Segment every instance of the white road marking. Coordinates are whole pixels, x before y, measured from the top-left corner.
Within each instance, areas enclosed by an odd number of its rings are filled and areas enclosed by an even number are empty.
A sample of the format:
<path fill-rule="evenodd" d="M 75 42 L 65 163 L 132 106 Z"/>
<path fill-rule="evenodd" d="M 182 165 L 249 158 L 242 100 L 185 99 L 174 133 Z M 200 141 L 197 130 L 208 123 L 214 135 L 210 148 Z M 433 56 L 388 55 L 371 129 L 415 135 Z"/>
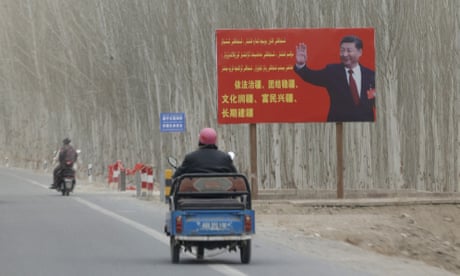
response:
<path fill-rule="evenodd" d="M 144 225 L 117 214 L 104 208 L 100 206 L 78 197 L 70 197 L 73 199 L 87 206 L 92 209 L 126 224 L 152 237 L 166 245 L 169 246 L 169 238 L 166 237 L 164 233 L 161 233 Z M 218 272 L 222 273 L 223 275 L 234 276 L 246 276 L 248 275 L 229 266 L 225 265 L 217 265 L 207 265 L 211 268 Z"/>
<path fill-rule="evenodd" d="M 71 197 L 71 198 L 90 208 L 103 214 L 113 218 L 134 228 L 152 237 L 166 245 L 169 246 L 169 238 L 166 237 L 164 233 L 161 233 L 153 229 L 110 211 L 100 206 L 76 196 Z M 214 265 L 208 265 L 210 268 L 224 275 L 233 276 L 248 276 L 248 275 L 227 265 L 212 264 Z M 10 175 L 17 178 L 22 179 L 32 184 L 40 187 L 48 190 L 48 186 L 42 184 L 34 180 L 16 176 L 17 175 Z"/>
<path fill-rule="evenodd" d="M 50 187 L 47 187 L 47 186 L 40 183 L 36 181 L 32 180 L 26 180 L 29 182 L 34 185 L 47 189 Z"/>
<path fill-rule="evenodd" d="M 83 199 L 79 197 L 71 197 L 71 198 L 91 208 L 92 209 L 126 224 L 152 237 L 156 239 L 164 244 L 169 246 L 169 239 L 163 234 L 153 229 L 122 216 L 115 213 L 104 208 L 100 206 Z"/>
<path fill-rule="evenodd" d="M 9 176 L 17 178 L 30 183 L 34 185 L 38 186 L 42 188 L 48 189 L 48 187 L 47 186 L 40 183 L 34 180 L 18 176 L 14 174 L 8 173 L 3 173 L 8 175 L 9 175 Z"/>

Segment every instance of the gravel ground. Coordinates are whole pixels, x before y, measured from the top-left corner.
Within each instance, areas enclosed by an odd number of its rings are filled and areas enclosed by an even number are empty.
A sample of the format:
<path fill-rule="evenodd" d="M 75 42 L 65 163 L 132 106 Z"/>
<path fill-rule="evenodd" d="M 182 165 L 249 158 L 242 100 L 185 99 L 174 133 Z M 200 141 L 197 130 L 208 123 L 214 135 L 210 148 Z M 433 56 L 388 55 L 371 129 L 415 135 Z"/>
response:
<path fill-rule="evenodd" d="M 337 241 L 368 253 L 375 253 L 383 257 L 390 257 L 394 260 L 397 259 L 406 264 L 416 261 L 415 265 L 410 269 L 411 274 L 422 267 L 421 275 L 433 275 L 431 270 L 427 266 L 439 268 L 441 275 L 445 275 L 449 272 L 460 276 L 460 199 L 454 199 L 445 204 L 432 204 L 412 202 L 401 205 L 395 205 L 391 201 L 384 205 L 381 200 L 374 204 L 361 204 L 366 206 L 323 206 L 317 202 L 308 202 L 304 204 L 294 201 L 273 202 L 261 201 L 255 203 L 259 233 L 267 231 L 266 235 L 272 235 L 274 239 L 278 239 L 291 246 L 301 250 L 312 251 L 306 244 L 315 240 L 322 240 Z M 284 233 L 277 237 L 276 233 Z M 395 270 L 391 275 L 398 274 Z M 341 249 L 351 250 L 345 247 Z M 399 275 L 408 275 L 404 273 Z"/>

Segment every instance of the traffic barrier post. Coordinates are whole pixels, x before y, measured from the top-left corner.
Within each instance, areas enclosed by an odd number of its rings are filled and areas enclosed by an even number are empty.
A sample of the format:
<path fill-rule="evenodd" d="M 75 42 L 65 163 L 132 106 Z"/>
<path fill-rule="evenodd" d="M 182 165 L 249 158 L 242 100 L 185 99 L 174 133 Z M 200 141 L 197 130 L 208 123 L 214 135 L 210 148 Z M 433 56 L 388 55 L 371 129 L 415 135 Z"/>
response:
<path fill-rule="evenodd" d="M 146 181 L 147 189 L 147 197 L 151 198 L 153 195 L 154 182 L 153 173 L 153 168 L 152 166 L 148 166 L 147 169 L 147 177 Z"/>
<path fill-rule="evenodd" d="M 126 172 L 124 169 L 120 171 L 119 186 L 119 191 L 125 191 L 126 189 Z"/>
<path fill-rule="evenodd" d="M 92 164 L 88 164 L 88 182 L 91 183 L 92 183 L 93 178 L 92 174 L 93 176 L 92 169 Z"/>
<path fill-rule="evenodd" d="M 166 169 L 164 175 L 165 173 L 165 182 L 164 195 L 164 199 L 165 203 L 167 203 L 169 202 L 168 199 L 170 195 L 172 182 L 172 177 L 173 173 L 172 169 Z"/>
<path fill-rule="evenodd" d="M 145 197 L 147 194 L 147 167 L 144 166 L 141 171 L 141 197 Z"/>

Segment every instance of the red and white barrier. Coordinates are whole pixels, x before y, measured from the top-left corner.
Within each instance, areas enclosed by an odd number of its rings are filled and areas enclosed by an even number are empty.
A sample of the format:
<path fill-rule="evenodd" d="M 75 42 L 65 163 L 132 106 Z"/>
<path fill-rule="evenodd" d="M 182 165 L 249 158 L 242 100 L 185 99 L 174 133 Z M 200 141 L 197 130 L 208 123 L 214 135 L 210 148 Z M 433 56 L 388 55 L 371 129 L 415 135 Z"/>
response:
<path fill-rule="evenodd" d="M 124 170 L 124 167 L 121 161 L 122 160 L 117 160 L 115 163 L 108 166 L 108 182 L 109 188 L 116 189 L 118 189 L 119 183 L 119 178 L 122 170 Z"/>
<path fill-rule="evenodd" d="M 154 180 L 153 175 L 153 168 L 150 166 L 148 166 L 147 169 L 147 177 L 146 181 L 147 189 L 147 196 L 150 197 L 153 195 Z"/>
<path fill-rule="evenodd" d="M 154 184 L 153 167 L 151 166 L 140 163 L 136 163 L 133 169 L 125 168 L 119 159 L 113 164 L 108 165 L 108 179 L 109 187 L 119 188 L 120 184 L 120 175 L 123 171 L 127 177 L 131 176 L 135 176 L 138 171 L 140 174 L 140 179 L 141 181 L 140 186 L 138 182 L 137 182 L 136 186 L 125 183 L 127 190 L 137 190 L 137 196 L 144 197 L 153 197 Z"/>
<path fill-rule="evenodd" d="M 141 197 L 145 197 L 147 194 L 147 168 L 145 165 L 141 170 L 141 194 L 140 192 Z"/>

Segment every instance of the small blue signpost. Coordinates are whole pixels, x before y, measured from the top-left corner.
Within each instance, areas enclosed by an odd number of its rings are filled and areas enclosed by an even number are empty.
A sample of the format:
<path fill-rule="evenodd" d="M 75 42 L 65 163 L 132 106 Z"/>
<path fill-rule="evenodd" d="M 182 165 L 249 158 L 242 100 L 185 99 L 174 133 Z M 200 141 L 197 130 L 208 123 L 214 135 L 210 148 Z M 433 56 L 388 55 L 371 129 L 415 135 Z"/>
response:
<path fill-rule="evenodd" d="M 185 113 L 181 112 L 177 113 L 160 113 L 160 132 L 184 132 L 185 130 L 186 123 L 185 122 Z"/>

